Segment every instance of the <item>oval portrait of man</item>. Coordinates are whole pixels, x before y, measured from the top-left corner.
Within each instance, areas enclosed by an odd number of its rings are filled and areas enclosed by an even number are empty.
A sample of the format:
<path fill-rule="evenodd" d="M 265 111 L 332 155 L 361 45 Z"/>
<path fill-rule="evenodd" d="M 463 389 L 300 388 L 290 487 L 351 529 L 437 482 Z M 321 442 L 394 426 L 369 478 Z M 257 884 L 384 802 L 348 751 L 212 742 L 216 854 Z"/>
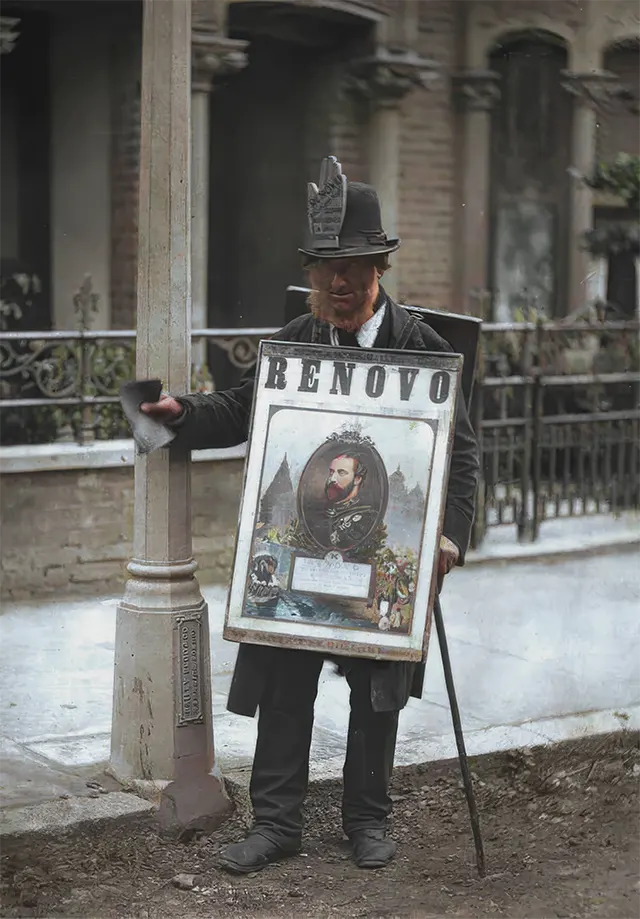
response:
<path fill-rule="evenodd" d="M 304 469 L 299 483 L 297 499 L 299 519 L 306 534 L 320 549 L 348 553 L 365 543 L 383 520 L 388 503 L 388 475 L 381 457 L 370 438 L 364 438 L 359 442 L 351 442 L 348 437 L 335 436 L 324 442 L 311 456 Z"/>

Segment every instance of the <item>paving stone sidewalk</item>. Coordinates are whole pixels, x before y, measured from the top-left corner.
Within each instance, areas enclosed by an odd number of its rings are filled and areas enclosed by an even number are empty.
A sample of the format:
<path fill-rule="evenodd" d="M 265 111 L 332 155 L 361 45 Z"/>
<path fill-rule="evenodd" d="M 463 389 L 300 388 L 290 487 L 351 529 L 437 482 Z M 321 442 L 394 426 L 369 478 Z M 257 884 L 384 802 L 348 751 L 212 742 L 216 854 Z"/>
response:
<path fill-rule="evenodd" d="M 599 528 L 591 521 L 568 521 L 575 529 L 548 533 L 533 558 L 521 557 L 516 565 L 500 547 L 500 537 L 485 548 L 485 557 L 453 572 L 441 597 L 469 753 L 476 754 L 640 725 L 640 573 L 637 522 L 628 520 Z M 109 755 L 116 596 L 98 599 L 4 604 L 0 621 L 3 657 L 0 672 L 0 792 L 5 817 L 12 809 L 82 795 L 93 797 L 96 810 L 96 790 L 86 787 L 87 778 L 101 771 Z M 237 646 L 221 639 L 225 594 L 223 587 L 203 587 L 209 605 L 212 639 L 214 727 L 218 764 L 226 775 L 249 770 L 255 742 L 256 722 L 224 711 Z M 423 700 L 412 700 L 402 715 L 396 761 L 402 766 L 456 755 L 436 636 L 433 632 Z M 348 695 L 345 683 L 326 666 L 321 679 L 312 752 L 312 777 L 327 778 L 341 772 L 348 717 Z M 545 544 L 550 555 L 540 557 Z"/>

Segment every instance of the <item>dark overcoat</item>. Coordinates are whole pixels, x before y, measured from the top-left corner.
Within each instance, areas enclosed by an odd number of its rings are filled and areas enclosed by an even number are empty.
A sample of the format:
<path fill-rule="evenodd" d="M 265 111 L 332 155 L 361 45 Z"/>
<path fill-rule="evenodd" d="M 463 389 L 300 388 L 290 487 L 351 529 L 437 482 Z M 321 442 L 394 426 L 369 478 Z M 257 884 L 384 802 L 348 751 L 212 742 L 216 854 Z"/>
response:
<path fill-rule="evenodd" d="M 185 448 L 198 449 L 231 447 L 247 441 L 254 390 L 255 372 L 250 372 L 235 389 L 209 394 L 192 394 L 179 399 L 186 411 L 176 426 L 180 442 Z M 479 465 L 477 445 L 464 402 L 459 399 L 443 527 L 443 532 L 460 550 L 459 564 L 463 564 L 471 533 Z M 228 710 L 251 717 L 255 714 L 272 667 L 282 666 L 283 649 L 251 644 L 240 644 L 228 702 Z M 375 711 L 391 711 L 403 708 L 412 694 L 420 698 L 424 665 L 405 662 L 371 660 L 371 703 Z M 374 344 L 375 348 L 437 352 L 452 352 L 451 347 L 430 327 L 387 298 L 387 308 L 384 321 Z M 330 344 L 330 325 L 307 314 L 292 321 L 273 337 L 277 341 Z"/>

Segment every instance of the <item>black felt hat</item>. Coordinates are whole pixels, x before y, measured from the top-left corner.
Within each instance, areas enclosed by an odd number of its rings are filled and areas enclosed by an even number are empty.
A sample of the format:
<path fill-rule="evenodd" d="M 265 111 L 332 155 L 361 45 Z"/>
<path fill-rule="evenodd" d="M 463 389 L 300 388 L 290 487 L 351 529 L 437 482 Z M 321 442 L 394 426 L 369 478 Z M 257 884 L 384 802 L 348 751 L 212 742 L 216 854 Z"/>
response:
<path fill-rule="evenodd" d="M 400 239 L 388 239 L 382 227 L 380 204 L 376 191 L 372 186 L 362 183 L 348 182 L 337 159 L 331 156 L 324 159 L 321 166 L 319 187 L 312 183 L 308 184 L 308 229 L 304 247 L 298 251 L 312 258 L 341 258 L 383 254 L 395 251 L 400 245 Z"/>

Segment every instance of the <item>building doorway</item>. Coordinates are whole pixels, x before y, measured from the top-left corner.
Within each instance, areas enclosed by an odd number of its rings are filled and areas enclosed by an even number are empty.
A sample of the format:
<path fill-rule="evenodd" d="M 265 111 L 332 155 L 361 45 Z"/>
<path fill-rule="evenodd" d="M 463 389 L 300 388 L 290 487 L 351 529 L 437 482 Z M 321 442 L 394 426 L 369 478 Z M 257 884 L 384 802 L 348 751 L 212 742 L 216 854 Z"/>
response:
<path fill-rule="evenodd" d="M 568 275 L 566 271 L 569 227 L 569 178 L 572 104 L 570 95 L 562 86 L 562 71 L 567 68 L 567 51 L 554 36 L 536 33 L 506 39 L 492 52 L 489 67 L 501 75 L 501 99 L 492 116 L 491 149 L 491 240 L 490 285 L 493 292 L 493 318 L 497 321 L 523 321 L 537 316 L 549 318 L 566 313 Z"/>
<path fill-rule="evenodd" d="M 209 286 L 209 325 L 225 327 L 283 325 L 285 287 L 303 282 L 298 246 L 302 244 L 306 217 L 306 182 L 316 180 L 321 158 L 331 153 L 332 117 L 338 101 L 331 78 L 350 55 L 359 53 L 371 36 L 373 19 L 315 5 L 311 7 L 287 3 L 230 3 L 228 29 L 230 37 L 248 40 L 248 67 L 213 92 L 211 116 L 211 195 Z"/>

